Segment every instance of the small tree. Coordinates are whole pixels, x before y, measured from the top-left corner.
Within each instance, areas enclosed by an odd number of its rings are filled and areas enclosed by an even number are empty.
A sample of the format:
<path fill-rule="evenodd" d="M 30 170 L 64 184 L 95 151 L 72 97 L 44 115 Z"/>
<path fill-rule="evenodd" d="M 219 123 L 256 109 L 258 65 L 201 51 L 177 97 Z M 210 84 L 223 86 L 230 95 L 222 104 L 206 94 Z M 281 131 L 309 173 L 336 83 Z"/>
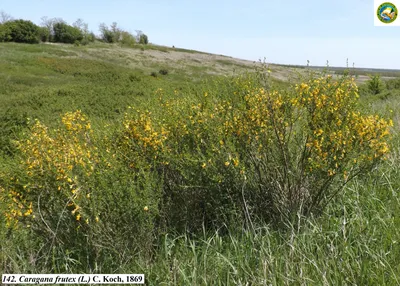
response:
<path fill-rule="evenodd" d="M 122 45 L 125 45 L 130 47 L 134 45 L 136 42 L 136 40 L 134 36 L 128 32 L 126 31 L 122 31 L 121 34 L 121 41 L 120 41 Z"/>
<path fill-rule="evenodd" d="M 60 23 L 55 23 L 53 27 L 54 35 L 54 41 L 56 42 L 69 43 L 75 43 L 76 41 L 80 41 L 83 39 L 83 35 L 79 28 L 74 27 L 62 22 L 58 22 Z"/>
<path fill-rule="evenodd" d="M 122 31 L 121 29 L 117 27 L 117 23 L 115 22 L 114 21 L 111 25 L 111 32 L 112 32 L 114 36 L 115 42 L 119 42 L 121 39 L 121 35 Z"/>
<path fill-rule="evenodd" d="M 136 34 L 136 41 L 139 42 L 140 42 L 140 36 L 144 33 L 140 30 L 135 30 Z"/>
<path fill-rule="evenodd" d="M 81 32 L 83 36 L 82 43 L 83 44 L 87 44 L 90 42 L 94 42 L 95 38 L 94 34 L 88 30 L 88 24 L 83 21 L 83 19 L 79 18 L 73 23 L 73 27 L 78 28 Z"/>
<path fill-rule="evenodd" d="M 67 23 L 61 18 L 49 18 L 46 16 L 45 16 L 41 18 L 42 22 L 41 21 L 41 26 L 43 29 L 41 32 L 41 38 L 46 37 L 44 36 L 48 35 L 48 40 L 49 42 L 53 42 L 54 40 L 54 24 L 59 23 Z M 48 31 L 43 31 L 46 29 Z"/>
<path fill-rule="evenodd" d="M 384 86 L 380 78 L 380 75 L 371 75 L 370 78 L 371 79 L 367 81 L 368 88 L 371 93 L 375 95 L 381 93 L 383 90 Z"/>
<path fill-rule="evenodd" d="M 44 42 L 49 42 L 50 40 L 50 34 L 49 30 L 45 27 L 39 27 L 39 36 L 41 41 Z"/>
<path fill-rule="evenodd" d="M 147 45 L 148 43 L 148 36 L 146 34 L 142 34 L 141 36 L 140 34 L 139 42 L 140 44 L 144 44 Z"/>
<path fill-rule="evenodd" d="M 108 43 L 116 43 L 120 41 L 121 40 L 121 36 L 122 30 L 117 27 L 117 23 L 115 22 L 113 22 L 111 26 L 111 29 L 107 27 L 107 25 L 103 23 L 100 24 L 99 29 L 101 33 L 101 36 L 102 40 Z"/>
<path fill-rule="evenodd" d="M 148 44 L 148 39 L 147 35 L 144 34 L 143 31 L 139 30 L 135 30 L 137 35 L 136 36 L 136 40 L 141 44 Z"/>

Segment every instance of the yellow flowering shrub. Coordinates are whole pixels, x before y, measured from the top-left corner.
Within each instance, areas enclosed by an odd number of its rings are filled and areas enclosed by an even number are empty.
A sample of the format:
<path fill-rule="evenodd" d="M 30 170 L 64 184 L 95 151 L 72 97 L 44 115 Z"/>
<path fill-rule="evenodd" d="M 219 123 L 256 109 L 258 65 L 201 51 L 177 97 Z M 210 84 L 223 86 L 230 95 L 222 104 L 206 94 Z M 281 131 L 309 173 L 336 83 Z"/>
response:
<path fill-rule="evenodd" d="M 74 220 L 79 221 L 89 219 L 82 211 L 81 202 L 85 201 L 90 194 L 84 186 L 84 178 L 92 175 L 95 165 L 98 161 L 96 148 L 90 143 L 91 129 L 90 121 L 81 113 L 81 111 L 66 113 L 62 118 L 63 128 L 51 133 L 47 127 L 37 120 L 33 124 L 30 134 L 26 139 L 18 142 L 18 147 L 24 159 L 22 166 L 26 174 L 25 182 L 20 181 L 16 186 L 22 185 L 22 190 L 8 190 L 11 200 L 8 211 L 6 212 L 7 224 L 11 225 L 18 221 L 21 217 L 38 214 L 39 208 L 46 214 L 48 205 L 46 200 L 50 199 L 59 198 L 64 202 Z M 39 204 L 38 200 L 43 199 L 39 207 L 33 209 L 32 204 Z"/>
<path fill-rule="evenodd" d="M 293 91 L 283 92 L 256 90 L 245 98 L 248 107 L 245 126 L 246 130 L 253 130 L 252 137 L 247 142 L 255 141 L 260 142 L 253 158 L 250 162 L 253 178 L 252 183 L 263 185 L 260 196 L 265 198 L 263 208 L 286 218 L 301 208 L 305 214 L 322 208 L 349 180 L 370 168 L 389 151 L 387 139 L 392 122 L 375 116 L 361 114 L 357 107 L 358 96 L 357 87 L 352 78 L 344 78 L 335 82 L 331 76 L 308 80 L 296 86 Z"/>
<path fill-rule="evenodd" d="M 112 232 L 138 231 L 142 226 L 149 235 L 150 222 L 162 213 L 158 223 L 183 229 L 220 226 L 230 219 L 236 220 L 239 213 L 245 221 L 251 216 L 276 222 L 289 218 L 299 211 L 305 214 L 321 210 L 347 182 L 371 168 L 389 152 L 388 138 L 392 122 L 374 115 L 367 115 L 359 111 L 357 86 L 351 78 L 336 80 L 329 76 L 311 79 L 284 89 L 272 89 L 250 75 L 218 82 L 209 90 L 186 95 L 177 90 L 170 95 L 160 88 L 155 93 L 155 98 L 146 110 L 129 108 L 119 125 L 112 133 L 93 143 L 93 134 L 89 120 L 80 111 L 67 113 L 62 118 L 63 127 L 52 131 L 38 121 L 34 123 L 28 136 L 17 143 L 23 159 L 22 169 L 26 176 L 17 176 L 14 182 L 4 186 L 2 192 L 7 194 L 8 209 L 5 214 L 9 225 L 21 220 L 29 220 L 40 215 L 54 227 L 58 222 L 54 217 L 63 215 L 63 221 L 74 227 L 88 228 L 93 223 L 103 223 Z M 130 223 L 133 216 L 136 224 Z M 44 199 L 51 203 L 43 204 Z"/>
<path fill-rule="evenodd" d="M 298 100 L 295 106 L 307 110 L 306 114 L 308 123 L 306 147 L 310 154 L 308 158 L 310 172 L 314 168 L 322 170 L 329 176 L 340 173 L 346 177 L 359 168 L 370 165 L 370 161 L 378 160 L 390 150 L 386 138 L 389 134 L 389 128 L 393 122 L 371 115 L 363 115 L 358 111 L 356 106 L 358 98 L 357 87 L 353 79 L 347 79 L 337 82 L 333 82 L 330 76 L 314 80 L 296 87 L 298 94 Z"/>
<path fill-rule="evenodd" d="M 133 119 L 126 119 L 124 126 L 125 145 L 135 146 L 135 156 L 147 156 L 162 177 L 165 192 L 176 198 L 170 200 L 172 212 L 177 211 L 172 221 L 184 220 L 179 204 L 185 203 L 193 212 L 185 211 L 188 220 L 196 220 L 192 215 L 196 213 L 215 222 L 216 218 L 243 204 L 243 192 L 245 190 L 251 212 L 256 216 L 274 220 L 286 219 L 301 209 L 302 213 L 309 213 L 322 208 L 349 180 L 374 166 L 389 151 L 388 138 L 391 122 L 376 116 L 364 115 L 358 111 L 357 103 L 358 99 L 357 86 L 351 78 L 333 80 L 331 76 L 309 79 L 286 90 L 274 90 L 264 87 L 249 77 L 235 78 L 224 91 L 214 90 L 202 92 L 195 97 L 185 101 L 179 97 L 166 99 L 162 91 L 156 91 L 160 103 L 151 112 L 140 113 Z M 157 108 L 163 112 L 157 114 Z"/>
<path fill-rule="evenodd" d="M 0 197 L 3 201 L 6 223 L 9 227 L 28 226 L 41 238 L 62 253 L 67 249 L 70 253 L 70 257 L 77 259 L 83 254 L 91 258 L 87 262 L 92 267 L 96 260 L 113 256 L 117 262 L 126 247 L 134 248 L 140 246 L 142 250 L 149 250 L 153 239 L 154 219 L 158 213 L 159 185 L 150 173 L 142 170 L 132 172 L 132 168 L 121 165 L 120 161 L 131 163 L 125 155 L 129 150 L 122 150 L 115 142 L 112 132 L 106 135 L 102 133 L 94 134 L 89 119 L 80 111 L 65 113 L 61 118 L 61 127 L 54 129 L 50 129 L 38 120 L 32 123 L 29 131 L 17 144 L 21 161 L 13 170 L 14 175 L 10 180 L 6 180 L 7 174 L 0 174 Z M 142 128 L 128 125 L 123 134 L 147 143 L 141 147 L 145 149 L 157 150 L 161 139 L 149 130 L 149 121 L 142 116 Z M 153 145 L 153 139 L 158 142 Z"/>
<path fill-rule="evenodd" d="M 129 164 L 132 168 L 140 162 L 142 158 L 151 157 L 156 157 L 163 152 L 165 147 L 164 144 L 167 138 L 169 131 L 161 124 L 157 124 L 151 114 L 151 112 L 144 112 L 136 111 L 136 115 L 133 119 L 126 114 L 123 124 L 123 129 L 121 134 L 119 143 L 126 155 L 131 158 Z"/>

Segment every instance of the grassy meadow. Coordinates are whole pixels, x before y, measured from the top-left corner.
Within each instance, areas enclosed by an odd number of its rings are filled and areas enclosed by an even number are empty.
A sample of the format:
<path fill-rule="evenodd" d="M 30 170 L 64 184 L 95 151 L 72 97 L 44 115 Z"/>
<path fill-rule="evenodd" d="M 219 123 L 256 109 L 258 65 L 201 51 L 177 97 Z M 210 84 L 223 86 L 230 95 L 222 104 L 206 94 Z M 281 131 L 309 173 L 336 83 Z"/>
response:
<path fill-rule="evenodd" d="M 148 45 L 130 48 L 96 42 L 89 45 L 0 43 L 0 273 L 144 273 L 147 285 L 400 285 L 400 77 L 394 72 L 382 74 L 393 78 L 381 80 L 375 72 L 367 82 L 354 81 L 345 71 L 340 79 L 312 69 L 248 63 L 235 59 L 188 50 Z"/>

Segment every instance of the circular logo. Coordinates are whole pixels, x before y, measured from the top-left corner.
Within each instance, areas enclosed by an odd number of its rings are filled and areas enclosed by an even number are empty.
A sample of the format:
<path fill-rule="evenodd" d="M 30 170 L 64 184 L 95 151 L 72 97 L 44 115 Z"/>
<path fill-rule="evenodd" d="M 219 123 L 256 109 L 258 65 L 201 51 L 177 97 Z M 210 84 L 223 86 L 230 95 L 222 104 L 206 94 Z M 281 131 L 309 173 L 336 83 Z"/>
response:
<path fill-rule="evenodd" d="M 393 4 L 389 2 L 385 2 L 378 7 L 377 12 L 377 16 L 380 21 L 387 24 L 391 23 L 395 21 L 398 15 L 398 11 L 397 7 Z"/>

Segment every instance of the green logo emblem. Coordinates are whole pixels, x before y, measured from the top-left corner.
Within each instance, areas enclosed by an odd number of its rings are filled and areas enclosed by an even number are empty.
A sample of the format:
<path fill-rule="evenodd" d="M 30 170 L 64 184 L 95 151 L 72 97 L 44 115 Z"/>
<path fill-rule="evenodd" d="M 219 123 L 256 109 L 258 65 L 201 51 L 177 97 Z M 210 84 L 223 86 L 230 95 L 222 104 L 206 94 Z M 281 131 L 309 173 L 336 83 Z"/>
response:
<path fill-rule="evenodd" d="M 398 15 L 398 11 L 397 7 L 393 4 L 389 2 L 385 2 L 378 7 L 377 12 L 377 16 L 380 21 L 386 24 L 387 24 L 391 23 L 395 21 Z"/>

